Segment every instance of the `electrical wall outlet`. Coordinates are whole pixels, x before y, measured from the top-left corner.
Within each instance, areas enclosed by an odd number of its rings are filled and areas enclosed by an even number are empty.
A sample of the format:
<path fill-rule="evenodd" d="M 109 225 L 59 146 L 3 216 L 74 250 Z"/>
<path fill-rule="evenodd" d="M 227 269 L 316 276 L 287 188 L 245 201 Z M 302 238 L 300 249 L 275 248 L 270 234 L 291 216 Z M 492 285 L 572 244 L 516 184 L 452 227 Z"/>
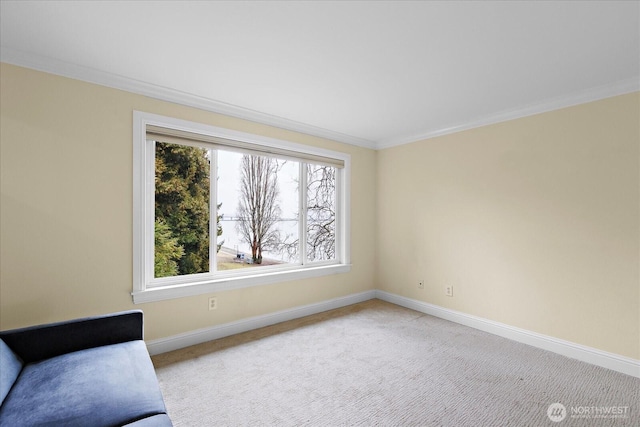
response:
<path fill-rule="evenodd" d="M 445 288 L 445 295 L 451 297 L 453 297 L 453 286 L 451 285 L 447 285 Z"/>
<path fill-rule="evenodd" d="M 424 280 L 420 280 L 418 284 L 418 289 L 424 289 Z"/>
<path fill-rule="evenodd" d="M 208 301 L 209 301 L 209 306 L 208 304 L 209 311 L 216 310 L 217 308 L 217 298 L 215 297 L 210 297 Z"/>

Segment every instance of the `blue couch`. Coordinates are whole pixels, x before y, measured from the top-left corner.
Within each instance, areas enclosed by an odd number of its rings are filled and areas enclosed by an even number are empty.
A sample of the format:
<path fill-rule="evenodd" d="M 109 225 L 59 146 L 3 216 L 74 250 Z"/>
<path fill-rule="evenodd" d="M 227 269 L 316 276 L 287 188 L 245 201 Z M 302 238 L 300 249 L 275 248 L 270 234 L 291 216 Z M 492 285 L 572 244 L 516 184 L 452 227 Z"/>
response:
<path fill-rule="evenodd" d="M 139 427 L 173 426 L 168 416 L 152 363 L 143 339 L 143 313 L 139 309 L 125 312 L 0 332 L 0 426 L 122 426 L 127 425 Z"/>

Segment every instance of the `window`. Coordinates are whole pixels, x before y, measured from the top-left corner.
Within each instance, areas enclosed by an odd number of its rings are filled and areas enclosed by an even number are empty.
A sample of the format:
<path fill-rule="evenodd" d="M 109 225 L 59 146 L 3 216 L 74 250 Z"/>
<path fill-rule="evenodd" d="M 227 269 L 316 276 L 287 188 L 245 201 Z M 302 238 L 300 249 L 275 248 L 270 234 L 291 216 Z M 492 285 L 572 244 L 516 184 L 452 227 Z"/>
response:
<path fill-rule="evenodd" d="M 134 112 L 134 303 L 146 302 L 349 271 L 349 188 L 350 156 L 345 154 L 146 113 Z"/>

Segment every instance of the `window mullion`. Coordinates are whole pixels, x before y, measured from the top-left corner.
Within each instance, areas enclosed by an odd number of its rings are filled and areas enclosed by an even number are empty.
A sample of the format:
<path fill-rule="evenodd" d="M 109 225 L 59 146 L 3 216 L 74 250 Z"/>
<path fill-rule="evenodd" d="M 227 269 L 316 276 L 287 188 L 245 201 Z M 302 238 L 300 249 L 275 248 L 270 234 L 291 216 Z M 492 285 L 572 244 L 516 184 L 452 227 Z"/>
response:
<path fill-rule="evenodd" d="M 335 231 L 336 235 L 335 244 L 335 259 L 340 262 L 344 261 L 343 255 L 344 253 L 344 239 L 342 238 L 344 230 L 343 216 L 343 194 L 342 189 L 343 171 L 339 169 L 335 171 L 336 175 L 334 198 L 334 219 L 336 222 Z"/>
<path fill-rule="evenodd" d="M 217 156 L 217 150 L 209 149 L 210 167 L 209 180 L 210 178 L 210 193 L 209 224 L 210 228 L 209 243 L 209 272 L 213 273 L 217 271 L 217 220 L 218 214 L 217 203 L 217 165 L 218 161 Z"/>
<path fill-rule="evenodd" d="M 300 172 L 299 199 L 300 212 L 299 231 L 299 245 L 300 263 L 304 266 L 307 262 L 307 199 L 307 164 L 303 162 L 300 162 L 299 167 Z"/>

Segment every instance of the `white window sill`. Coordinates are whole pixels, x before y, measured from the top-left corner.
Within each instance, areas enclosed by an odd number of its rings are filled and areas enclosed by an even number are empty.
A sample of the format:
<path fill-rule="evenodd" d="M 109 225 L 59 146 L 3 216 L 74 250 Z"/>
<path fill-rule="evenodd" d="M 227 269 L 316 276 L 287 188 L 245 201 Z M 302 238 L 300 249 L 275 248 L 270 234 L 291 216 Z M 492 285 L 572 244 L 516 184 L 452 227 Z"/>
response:
<path fill-rule="evenodd" d="M 258 274 L 250 276 L 232 277 L 221 278 L 199 282 L 150 288 L 132 293 L 135 304 L 165 300 L 229 290 L 271 284 L 275 283 L 349 272 L 351 269 L 351 264 L 333 264 L 335 265 L 322 266 L 292 270 Z"/>

